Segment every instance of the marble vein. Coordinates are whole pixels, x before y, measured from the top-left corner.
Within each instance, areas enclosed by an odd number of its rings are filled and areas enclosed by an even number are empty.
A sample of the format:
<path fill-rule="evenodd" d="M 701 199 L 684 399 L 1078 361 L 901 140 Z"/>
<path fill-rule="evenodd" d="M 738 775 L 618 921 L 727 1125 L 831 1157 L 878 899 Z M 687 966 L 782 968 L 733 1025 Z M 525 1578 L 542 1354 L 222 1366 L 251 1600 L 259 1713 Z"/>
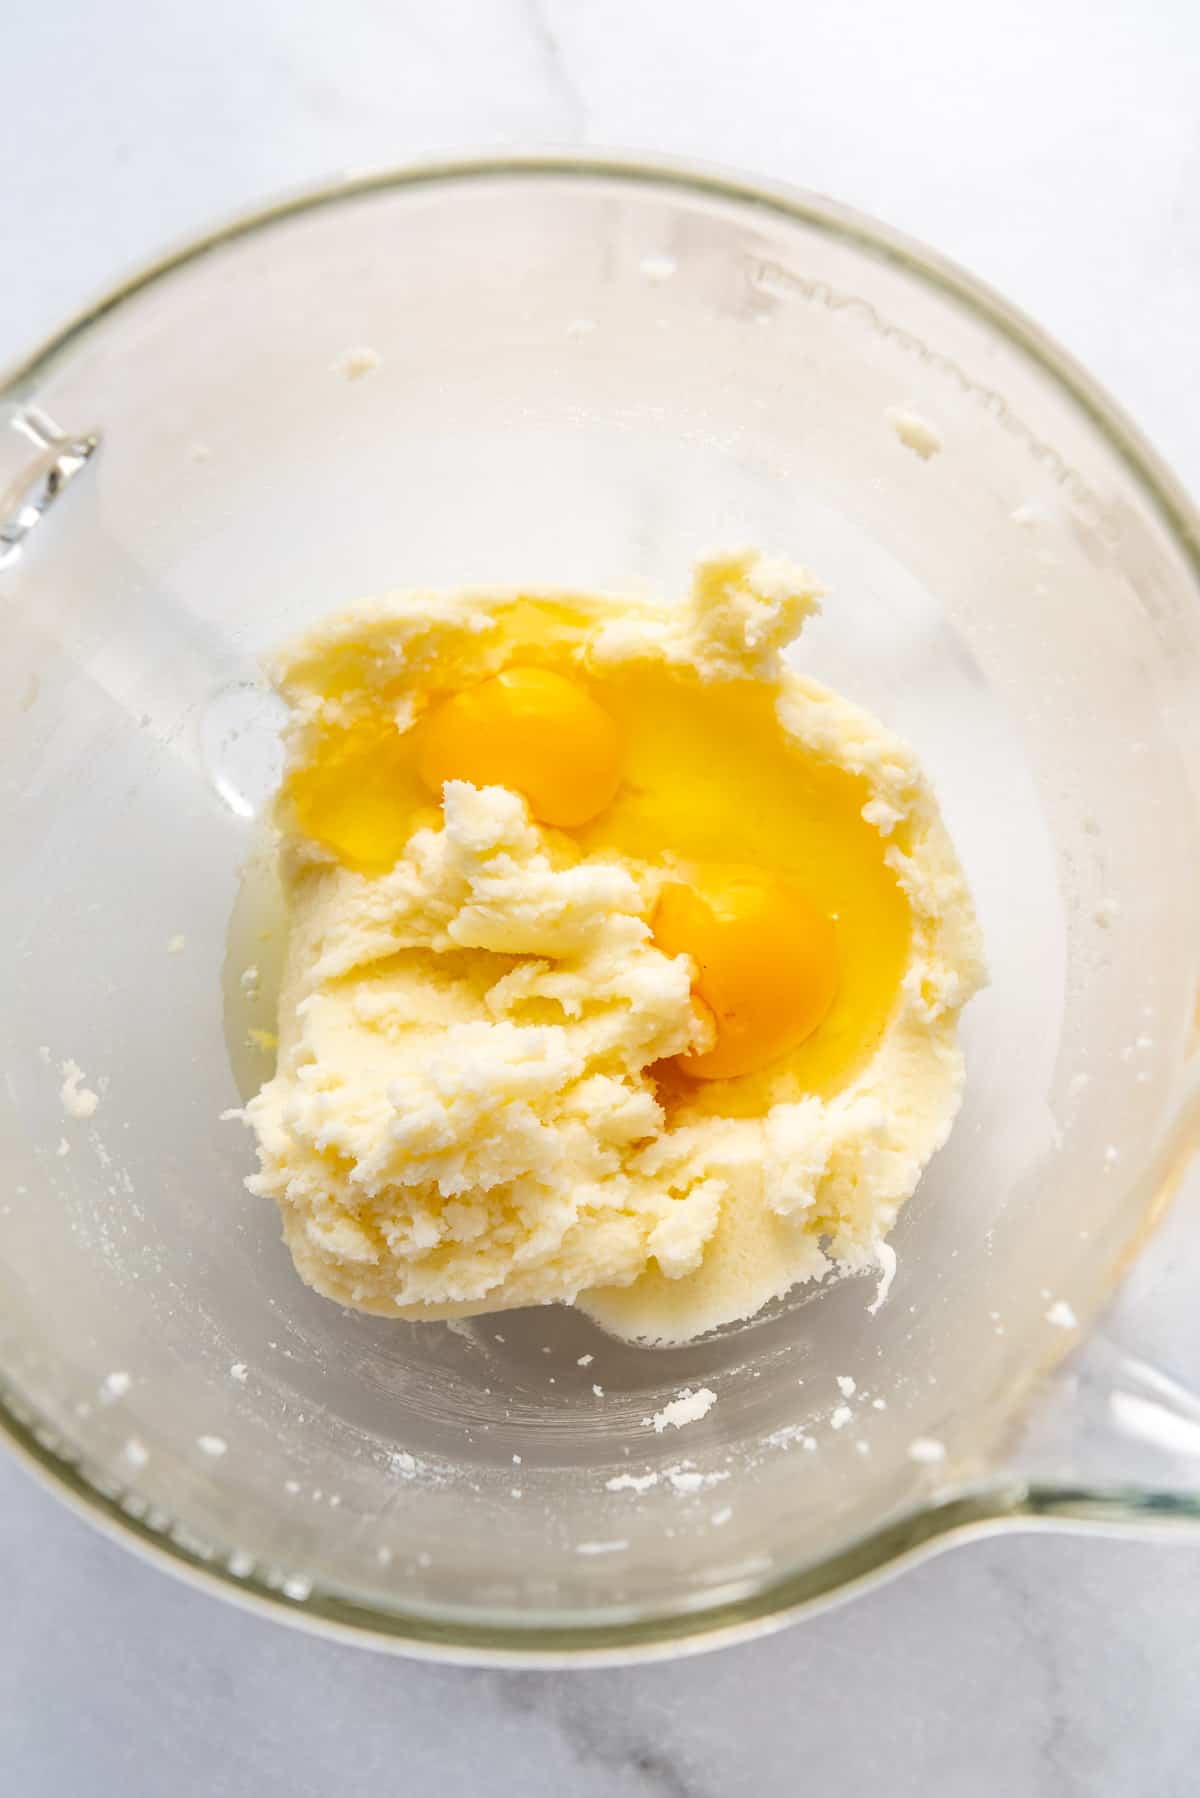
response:
<path fill-rule="evenodd" d="M 548 90 L 558 108 L 564 123 L 564 137 L 569 140 L 583 139 L 587 128 L 587 108 L 579 86 L 567 64 L 561 39 L 552 17 L 548 0 L 522 0 L 522 10 L 526 27 L 533 41 Z"/>
<path fill-rule="evenodd" d="M 606 1791 L 612 1778 L 621 1776 L 623 1787 L 637 1798 L 709 1798 L 715 1788 L 698 1784 L 685 1772 L 670 1746 L 650 1739 L 647 1721 L 640 1717 L 632 1704 L 608 1702 L 625 1689 L 629 1675 L 618 1673 L 584 1681 L 555 1674 L 500 1676 L 493 1692 L 502 1707 L 552 1723 L 582 1772 L 604 1774 Z"/>

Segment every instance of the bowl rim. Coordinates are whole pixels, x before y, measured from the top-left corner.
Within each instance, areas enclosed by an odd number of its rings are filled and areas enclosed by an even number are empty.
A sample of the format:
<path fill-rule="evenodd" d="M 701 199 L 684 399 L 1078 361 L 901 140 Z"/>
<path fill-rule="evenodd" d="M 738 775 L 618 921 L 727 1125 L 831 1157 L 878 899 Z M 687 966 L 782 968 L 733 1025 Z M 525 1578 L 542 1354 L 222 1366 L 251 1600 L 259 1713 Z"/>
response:
<path fill-rule="evenodd" d="M 944 1546 L 1016 1524 L 1056 1520 L 1107 1527 L 1120 1517 L 1165 1522 L 1163 1500 L 1148 1504 L 1136 1494 L 1060 1491 L 999 1474 L 983 1484 L 935 1494 L 814 1564 L 778 1573 L 736 1597 L 614 1621 L 583 1613 L 578 1621 L 474 1622 L 388 1608 L 315 1587 L 293 1596 L 257 1570 L 243 1577 L 186 1538 L 152 1526 L 114 1483 L 93 1483 L 76 1455 L 0 1381 L 0 1437 L 33 1474 L 88 1521 L 161 1567 L 250 1609 L 330 1637 L 432 1660 L 507 1666 L 622 1664 L 690 1653 L 758 1635 L 864 1588 Z M 20 404 L 86 334 L 126 302 L 194 261 L 287 220 L 376 195 L 497 179 L 610 180 L 738 206 L 821 231 L 829 238 L 893 263 L 999 332 L 1072 399 L 1139 486 L 1200 587 L 1200 513 L 1184 487 L 1121 407 L 1049 334 L 985 283 L 906 234 L 825 196 L 786 183 L 736 174 L 703 162 L 616 152 L 545 150 L 484 154 L 419 161 L 333 179 L 239 213 L 138 266 L 0 375 L 0 403 Z M 1176 1516 L 1197 1517 L 1196 1506 L 1167 1507 Z"/>

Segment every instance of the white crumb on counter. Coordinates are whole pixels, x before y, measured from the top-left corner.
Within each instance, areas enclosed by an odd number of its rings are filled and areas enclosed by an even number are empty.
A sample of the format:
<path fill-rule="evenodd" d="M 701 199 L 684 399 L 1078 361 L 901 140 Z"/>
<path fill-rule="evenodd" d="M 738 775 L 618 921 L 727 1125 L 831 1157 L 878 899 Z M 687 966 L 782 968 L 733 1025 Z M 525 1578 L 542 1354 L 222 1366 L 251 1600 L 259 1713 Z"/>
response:
<path fill-rule="evenodd" d="M 608 1541 L 594 1541 L 582 1542 L 577 1545 L 575 1552 L 580 1555 L 591 1556 L 621 1551 L 629 1546 L 626 1538 Z"/>
<path fill-rule="evenodd" d="M 60 1098 L 65 1113 L 72 1118 L 83 1120 L 93 1116 L 99 1104 L 98 1093 L 80 1084 L 84 1078 L 83 1070 L 74 1060 L 68 1059 L 61 1064 L 61 1071 L 64 1077 L 60 1091 Z"/>
<path fill-rule="evenodd" d="M 66 1157 L 70 1152 L 70 1144 L 66 1137 L 61 1137 L 56 1149 L 56 1153 L 58 1157 Z"/>
<path fill-rule="evenodd" d="M 836 1376 L 836 1382 L 843 1398 L 848 1399 L 854 1396 L 856 1389 L 856 1382 L 853 1377 L 846 1375 Z"/>
<path fill-rule="evenodd" d="M 853 1413 L 848 1405 L 839 1405 L 833 1412 L 830 1418 L 831 1427 L 835 1430 L 840 1430 L 850 1423 Z"/>
<path fill-rule="evenodd" d="M 1070 1330 L 1076 1328 L 1078 1322 L 1075 1312 L 1068 1302 L 1059 1298 L 1050 1306 L 1046 1313 L 1046 1320 L 1055 1327 Z"/>
<path fill-rule="evenodd" d="M 240 1362 L 235 1362 L 230 1365 L 229 1372 L 231 1378 L 240 1383 L 245 1383 L 248 1376 L 248 1369 L 247 1364 Z"/>
<path fill-rule="evenodd" d="M 148 1452 L 142 1442 L 137 1437 L 129 1437 L 123 1445 L 123 1456 L 134 1469 L 144 1468 L 148 1460 Z"/>
<path fill-rule="evenodd" d="M 651 1418 L 642 1419 L 644 1424 L 652 1426 L 656 1434 L 660 1434 L 668 1427 L 681 1428 L 704 1417 L 716 1402 L 716 1394 L 706 1386 L 695 1390 L 684 1387 L 677 1396 Z"/>
<path fill-rule="evenodd" d="M 579 1357 L 576 1364 L 583 1368 L 590 1366 L 594 1360 L 594 1356 L 589 1353 Z"/>
<path fill-rule="evenodd" d="M 213 1458 L 217 1458 L 224 1455 L 227 1451 L 227 1442 L 219 1436 L 205 1434 L 196 1437 L 197 1445 L 202 1453 Z"/>
<path fill-rule="evenodd" d="M 920 415 L 904 407 L 889 407 L 885 414 L 899 441 L 923 460 L 928 460 L 943 448 L 942 438 L 936 427 Z"/>
<path fill-rule="evenodd" d="M 639 1494 L 652 1488 L 658 1481 L 658 1474 L 652 1471 L 642 1476 L 625 1473 L 614 1476 L 605 1482 L 606 1490 L 614 1492 L 628 1490 Z"/>
<path fill-rule="evenodd" d="M 260 982 L 260 971 L 257 965 L 251 964 L 244 969 L 240 977 L 239 982 L 243 994 L 250 998 L 256 996 L 259 990 Z"/>
<path fill-rule="evenodd" d="M 389 1458 L 389 1466 L 391 1471 L 404 1477 L 410 1477 L 417 1472 L 417 1463 L 415 1459 L 410 1453 L 403 1451 L 394 1451 Z"/>
<path fill-rule="evenodd" d="M 711 1518 L 711 1523 L 717 1527 L 723 1526 L 732 1518 L 733 1510 L 731 1506 L 726 1505 L 714 1512 Z"/>
<path fill-rule="evenodd" d="M 592 1388 L 593 1395 L 599 1398 L 603 1398 L 605 1394 L 603 1386 L 597 1383 L 593 1383 Z"/>
<path fill-rule="evenodd" d="M 369 346 L 355 346 L 345 350 L 335 360 L 331 366 L 331 371 L 341 375 L 349 381 L 354 381 L 376 371 L 382 365 L 382 359 L 378 352 Z"/>
<path fill-rule="evenodd" d="M 123 1370 L 116 1370 L 109 1373 L 101 1383 L 99 1396 L 101 1403 L 107 1404 L 125 1396 L 130 1389 L 132 1382 L 130 1374 Z"/>
<path fill-rule="evenodd" d="M 166 953 L 174 955 L 182 953 L 186 947 L 186 935 L 178 933 L 168 939 L 166 946 Z"/>
<path fill-rule="evenodd" d="M 908 1455 L 911 1460 L 920 1464 L 934 1464 L 944 1461 L 946 1454 L 945 1446 L 939 1439 L 928 1437 L 918 1437 L 909 1442 Z"/>

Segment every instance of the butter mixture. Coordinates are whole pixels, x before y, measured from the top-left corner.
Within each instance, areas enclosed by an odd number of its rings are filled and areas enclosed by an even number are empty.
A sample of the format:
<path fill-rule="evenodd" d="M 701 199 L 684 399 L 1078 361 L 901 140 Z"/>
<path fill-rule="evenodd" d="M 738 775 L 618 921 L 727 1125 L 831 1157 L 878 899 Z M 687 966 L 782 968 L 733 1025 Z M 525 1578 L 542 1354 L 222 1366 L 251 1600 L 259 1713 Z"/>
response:
<path fill-rule="evenodd" d="M 250 1188 L 277 1201 L 299 1274 L 338 1302 L 381 1314 L 434 1319 L 544 1302 L 573 1302 L 621 1337 L 675 1343 L 752 1313 L 800 1281 L 892 1261 L 884 1237 L 957 1113 L 963 1076 L 956 1017 L 984 977 L 972 902 L 931 793 L 909 749 L 854 705 L 782 667 L 780 652 L 818 602 L 812 580 L 792 565 L 745 553 L 702 562 L 685 605 L 571 594 L 423 593 L 353 605 L 281 654 L 270 671 L 289 708 L 286 770 L 276 807 L 291 928 L 279 1006 L 277 1070 L 246 1107 L 261 1162 Z"/>

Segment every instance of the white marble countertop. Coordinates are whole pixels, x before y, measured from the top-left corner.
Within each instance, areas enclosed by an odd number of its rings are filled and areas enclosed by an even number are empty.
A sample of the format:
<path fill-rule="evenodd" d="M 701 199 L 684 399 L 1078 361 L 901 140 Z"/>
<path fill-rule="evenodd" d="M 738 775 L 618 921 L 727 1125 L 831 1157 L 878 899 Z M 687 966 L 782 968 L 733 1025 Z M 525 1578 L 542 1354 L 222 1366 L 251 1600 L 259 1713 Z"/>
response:
<path fill-rule="evenodd" d="M 7 360 L 135 261 L 230 211 L 338 171 L 502 143 L 641 148 L 713 160 L 825 190 L 940 246 L 1029 309 L 1106 383 L 1193 488 L 1200 488 L 1200 416 L 1194 388 L 1200 291 L 1200 133 L 1195 99 L 1200 13 L 1192 0 L 1138 7 L 1085 0 L 1015 0 L 984 15 L 936 0 L 815 7 L 728 0 L 445 0 L 445 4 L 248 0 L 190 9 L 114 0 L 105 7 L 23 8 L 7 25 L 6 279 L 0 286 L 0 361 Z M 1200 1785 L 1194 1649 L 1200 1624 L 1200 1546 L 1014 1534 L 945 1554 L 851 1604 L 751 1646 L 679 1664 L 610 1672 L 507 1675 L 426 1667 L 323 1643 L 239 1613 L 162 1576 L 88 1530 L 8 1462 L 0 1462 L 1 1677 L 0 1758 L 6 1791 L 50 1798 L 419 1793 L 696 1795 L 857 1794 L 876 1784 L 893 1798 L 1184 1798 Z"/>

